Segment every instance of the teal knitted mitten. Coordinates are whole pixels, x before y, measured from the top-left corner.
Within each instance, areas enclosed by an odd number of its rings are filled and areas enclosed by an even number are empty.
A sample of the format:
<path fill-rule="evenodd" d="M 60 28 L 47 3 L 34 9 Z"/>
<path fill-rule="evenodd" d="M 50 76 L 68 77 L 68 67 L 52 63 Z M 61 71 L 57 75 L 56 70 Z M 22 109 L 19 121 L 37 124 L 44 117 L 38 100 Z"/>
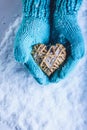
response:
<path fill-rule="evenodd" d="M 56 82 L 61 81 L 59 80 L 63 78 L 69 74 L 72 69 L 73 71 L 73 69 L 76 65 L 81 57 L 83 57 L 84 53 L 84 42 L 81 32 L 80 28 L 77 21 L 77 14 L 82 2 L 82 0 L 55 0 L 54 4 L 51 4 L 54 6 L 53 9 L 55 8 L 53 17 L 52 18 L 53 21 L 52 24 L 51 32 L 52 30 L 51 39 L 52 43 L 62 42 L 63 43 L 61 39 L 66 39 L 67 43 L 66 45 L 65 43 L 65 45 L 67 49 L 67 55 L 68 53 L 67 59 L 63 67 L 60 68 L 60 70 L 58 70 L 53 74 L 51 78 L 51 82 Z"/>
<path fill-rule="evenodd" d="M 18 31 L 15 39 L 14 50 L 15 59 L 20 62 L 25 64 L 25 65 L 33 75 L 36 80 L 41 84 L 47 84 L 48 82 L 48 78 L 43 72 L 37 64 L 36 64 L 31 55 L 32 46 L 36 44 L 41 43 L 47 44 L 49 41 L 50 34 L 49 17 L 50 7 L 49 9 L 50 3 L 50 1 L 48 0 L 22 0 L 23 6 L 23 18 L 22 22 Z"/>
<path fill-rule="evenodd" d="M 41 84 L 47 84 L 51 82 L 57 82 L 61 80 L 63 78 L 72 70 L 84 53 L 84 42 L 82 36 L 81 31 L 78 25 L 77 20 L 77 13 L 80 7 L 82 0 L 53 0 L 55 1 L 49 0 L 22 0 L 23 2 L 23 19 L 15 39 L 14 49 L 14 53 L 16 60 L 25 64 L 25 65 L 30 71 L 33 75 L 36 80 Z M 67 43 L 69 43 L 69 47 L 66 43 L 65 45 L 67 49 L 67 55 L 68 53 L 67 59 L 63 67 L 62 67 L 58 70 L 49 78 L 45 75 L 37 64 L 36 64 L 31 55 L 32 46 L 39 43 L 43 43 L 45 44 L 49 43 L 49 38 L 51 42 L 52 43 L 56 43 L 58 42 L 63 43 L 62 40 L 64 38 L 59 38 L 62 36 L 67 40 L 63 40 L 68 42 Z M 56 10 L 52 10 L 55 11 L 51 13 L 50 2 L 51 1 L 51 7 Z M 49 14 L 51 14 L 51 20 L 49 20 Z M 51 32 L 51 36 L 50 34 Z"/>

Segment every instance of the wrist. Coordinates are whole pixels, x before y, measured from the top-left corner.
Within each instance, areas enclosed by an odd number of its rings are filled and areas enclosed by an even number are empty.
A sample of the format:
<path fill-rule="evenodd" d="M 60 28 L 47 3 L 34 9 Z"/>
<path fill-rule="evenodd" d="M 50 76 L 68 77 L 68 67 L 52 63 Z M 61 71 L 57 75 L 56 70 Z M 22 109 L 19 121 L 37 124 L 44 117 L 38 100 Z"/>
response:
<path fill-rule="evenodd" d="M 23 14 L 24 16 L 35 17 L 49 17 L 50 7 L 49 8 L 50 4 L 49 0 L 22 0 L 23 2 L 22 1 L 23 5 Z"/>
<path fill-rule="evenodd" d="M 58 13 L 64 15 L 72 15 L 77 14 L 78 10 L 79 10 L 82 3 L 82 0 L 74 1 L 76 0 L 57 0 L 55 7 L 55 13 Z"/>

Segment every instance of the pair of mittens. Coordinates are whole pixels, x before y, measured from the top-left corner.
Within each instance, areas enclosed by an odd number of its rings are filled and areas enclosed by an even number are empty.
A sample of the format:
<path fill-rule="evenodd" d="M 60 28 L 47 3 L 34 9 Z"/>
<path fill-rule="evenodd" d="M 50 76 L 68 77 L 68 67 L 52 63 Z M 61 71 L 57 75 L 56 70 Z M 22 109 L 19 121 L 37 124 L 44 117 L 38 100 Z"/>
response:
<path fill-rule="evenodd" d="M 20 62 L 24 64 L 29 70 L 37 81 L 41 84 L 47 84 L 60 81 L 62 79 L 75 67 L 79 60 L 84 54 L 84 42 L 80 28 L 77 21 L 77 14 L 80 7 L 82 3 L 82 0 L 53 0 L 55 1 L 49 0 L 22 0 L 23 6 L 23 18 L 15 39 L 14 50 L 15 59 Z M 49 45 L 50 42 L 55 43 L 61 42 L 60 37 L 62 34 L 69 44 L 69 47 L 67 47 L 68 45 L 66 44 L 67 52 L 70 51 L 70 53 L 68 54 L 66 62 L 65 62 L 64 66 L 57 70 L 55 72 L 51 77 L 49 77 L 44 73 L 43 72 L 34 60 L 31 54 L 32 49 L 32 45 L 33 46 L 39 43 L 42 43 L 46 45 Z"/>

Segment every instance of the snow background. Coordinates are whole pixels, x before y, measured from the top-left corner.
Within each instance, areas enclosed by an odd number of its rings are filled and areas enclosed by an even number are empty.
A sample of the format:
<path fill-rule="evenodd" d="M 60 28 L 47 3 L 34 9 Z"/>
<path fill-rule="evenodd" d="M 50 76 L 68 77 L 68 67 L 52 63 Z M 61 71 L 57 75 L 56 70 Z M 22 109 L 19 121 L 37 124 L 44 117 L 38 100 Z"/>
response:
<path fill-rule="evenodd" d="M 83 34 L 85 41 L 86 51 L 85 58 L 81 59 L 79 63 L 76 67 L 74 71 L 70 74 L 70 76 L 60 82 L 60 83 L 47 86 L 42 86 L 42 87 L 34 80 L 32 76 L 26 69 L 23 65 L 16 62 L 13 55 L 13 43 L 16 31 L 21 21 L 21 0 L 0 0 L 0 130 L 87 130 L 87 43 L 86 45 L 87 39 L 87 23 L 86 25 L 87 17 L 87 0 L 84 0 L 83 5 L 79 13 L 78 21 L 82 29 Z"/>

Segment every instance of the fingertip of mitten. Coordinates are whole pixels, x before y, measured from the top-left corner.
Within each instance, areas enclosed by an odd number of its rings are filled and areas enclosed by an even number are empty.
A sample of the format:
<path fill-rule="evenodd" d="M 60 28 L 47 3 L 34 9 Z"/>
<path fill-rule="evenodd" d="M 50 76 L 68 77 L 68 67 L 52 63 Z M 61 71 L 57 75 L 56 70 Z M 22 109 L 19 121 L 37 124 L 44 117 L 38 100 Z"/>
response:
<path fill-rule="evenodd" d="M 40 85 L 48 85 L 50 83 L 49 80 L 49 79 L 45 74 L 40 68 L 37 63 L 36 64 L 32 56 L 30 55 L 28 60 L 29 61 L 24 64 L 29 71 Z"/>
<path fill-rule="evenodd" d="M 47 80 L 41 79 L 43 78 L 39 79 L 41 78 L 36 78 L 37 82 L 42 86 L 46 85 L 46 86 L 50 84 L 51 83 Z"/>
<path fill-rule="evenodd" d="M 55 71 L 57 72 L 53 72 L 55 73 L 51 76 L 50 81 L 52 83 L 58 83 L 61 79 L 59 76 L 59 71 Z"/>
<path fill-rule="evenodd" d="M 61 71 L 59 75 L 60 78 L 63 79 L 66 77 L 68 77 L 66 76 L 70 73 L 68 71 L 67 73 L 68 69 L 67 67 L 66 71 Z"/>

